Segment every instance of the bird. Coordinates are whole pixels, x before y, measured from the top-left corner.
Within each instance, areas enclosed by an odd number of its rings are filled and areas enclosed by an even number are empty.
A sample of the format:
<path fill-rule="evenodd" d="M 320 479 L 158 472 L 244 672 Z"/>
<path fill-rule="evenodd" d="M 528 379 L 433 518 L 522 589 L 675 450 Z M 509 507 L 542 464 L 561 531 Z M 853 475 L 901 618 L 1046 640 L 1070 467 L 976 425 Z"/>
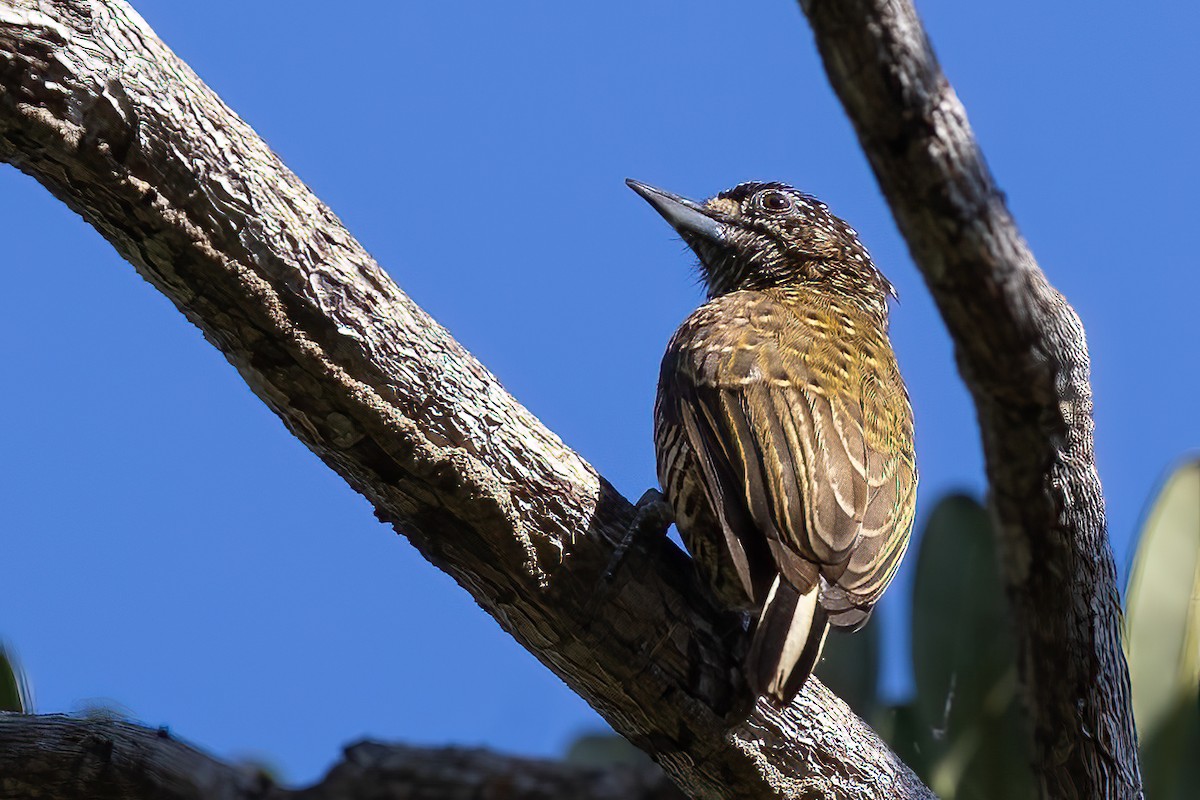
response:
<path fill-rule="evenodd" d="M 911 404 L 888 335 L 889 301 L 897 295 L 851 227 L 815 197 L 779 182 L 745 182 L 699 203 L 629 178 L 626 183 L 666 219 L 697 257 L 708 300 L 687 317 L 670 340 L 662 362 L 654 411 L 654 439 L 658 479 L 682 540 L 711 596 L 724 608 L 749 614 L 749 638 L 741 668 L 750 690 L 779 708 L 790 704 L 818 663 L 828 629 L 859 630 L 895 575 L 908 543 L 914 517 L 917 479 Z"/>

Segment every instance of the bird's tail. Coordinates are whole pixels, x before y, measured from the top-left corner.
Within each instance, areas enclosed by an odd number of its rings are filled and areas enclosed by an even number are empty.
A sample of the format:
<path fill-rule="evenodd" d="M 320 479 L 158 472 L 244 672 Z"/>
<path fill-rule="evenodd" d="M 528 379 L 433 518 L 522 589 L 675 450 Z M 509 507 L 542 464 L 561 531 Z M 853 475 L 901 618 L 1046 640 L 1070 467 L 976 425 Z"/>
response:
<path fill-rule="evenodd" d="M 746 679 L 757 696 L 765 696 L 777 707 L 787 706 L 799 691 L 819 659 L 829 625 L 827 615 L 819 602 L 819 581 L 805 594 L 777 576 L 768 595 L 752 634 L 745 665 Z"/>

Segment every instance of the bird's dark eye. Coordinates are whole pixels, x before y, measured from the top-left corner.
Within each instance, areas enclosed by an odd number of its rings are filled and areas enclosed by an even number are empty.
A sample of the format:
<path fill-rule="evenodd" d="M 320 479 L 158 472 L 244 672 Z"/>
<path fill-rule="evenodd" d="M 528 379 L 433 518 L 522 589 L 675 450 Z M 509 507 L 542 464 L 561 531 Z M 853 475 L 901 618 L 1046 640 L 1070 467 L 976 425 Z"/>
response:
<path fill-rule="evenodd" d="M 786 193 L 778 191 L 767 191 L 762 194 L 759 199 L 760 205 L 765 209 L 774 212 L 785 212 L 791 208 L 791 199 Z"/>

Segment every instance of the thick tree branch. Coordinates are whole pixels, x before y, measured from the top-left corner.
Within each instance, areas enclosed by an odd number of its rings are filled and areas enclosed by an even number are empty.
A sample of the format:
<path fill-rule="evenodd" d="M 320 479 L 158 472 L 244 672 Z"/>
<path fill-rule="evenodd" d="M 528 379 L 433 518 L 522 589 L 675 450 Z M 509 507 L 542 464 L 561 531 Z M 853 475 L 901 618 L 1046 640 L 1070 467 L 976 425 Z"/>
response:
<path fill-rule="evenodd" d="M 478 797 L 504 797 L 513 800 L 556 800 L 563 797 L 584 800 L 683 800 L 676 787 L 654 767 L 590 767 L 502 755 L 478 749 L 424 748 L 363 742 L 347 747 L 342 758 L 319 783 L 302 789 L 282 789 L 257 768 L 225 764 L 162 731 L 126 722 L 0 713 L 0 796 L 138 800 L 317 800 L 370 797 L 380 800 L 455 800 Z"/>
<path fill-rule="evenodd" d="M 1018 230 L 986 166 L 962 106 L 942 72 L 910 0 L 802 0 L 832 84 L 846 108 L 890 206 L 954 339 L 959 367 L 977 405 L 1007 582 L 1017 621 L 1021 672 L 1034 725 L 1035 769 L 1045 798 L 1137 797 L 1141 794 L 1128 674 L 1119 642 L 1119 605 L 1113 557 L 1107 540 L 1103 496 L 1094 464 L 1089 361 L 1082 325 L 1074 311 L 1048 282 Z"/>
<path fill-rule="evenodd" d="M 738 623 L 712 609 L 694 586 L 686 557 L 666 540 L 643 543 L 629 553 L 609 591 L 596 593 L 616 541 L 631 520 L 631 505 L 501 388 L 491 375 L 396 287 L 333 215 L 125 4 L 111 0 L 0 1 L 0 157 L 33 176 L 94 226 L 198 327 L 299 439 L 373 503 L 380 518 L 391 522 L 433 563 L 453 576 L 503 627 L 598 710 L 617 730 L 654 756 L 687 793 L 697 797 L 791 797 L 903 798 L 932 796 L 876 735 L 815 680 L 786 714 L 758 708 L 741 724 L 726 722 L 738 675 L 728 640 Z"/>

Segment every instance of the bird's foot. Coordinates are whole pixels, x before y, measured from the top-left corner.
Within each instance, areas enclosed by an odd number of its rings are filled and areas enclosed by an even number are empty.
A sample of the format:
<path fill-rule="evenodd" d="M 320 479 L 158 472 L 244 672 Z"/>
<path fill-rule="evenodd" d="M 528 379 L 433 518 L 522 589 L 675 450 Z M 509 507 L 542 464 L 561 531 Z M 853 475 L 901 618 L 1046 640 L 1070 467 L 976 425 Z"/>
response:
<path fill-rule="evenodd" d="M 652 488 L 646 490 L 636 503 L 634 518 L 630 525 L 623 543 L 642 535 L 653 534 L 657 538 L 665 536 L 670 525 L 674 523 L 674 513 L 671 506 L 662 493 Z"/>
<path fill-rule="evenodd" d="M 636 504 L 634 517 L 621 540 L 616 547 L 601 580 L 603 586 L 608 586 L 614 579 L 629 549 L 639 539 L 652 534 L 655 538 L 663 537 L 674 520 L 673 510 L 662 494 L 654 488 L 646 490 Z"/>
<path fill-rule="evenodd" d="M 614 579 L 631 546 L 639 539 L 651 534 L 662 538 L 673 521 L 673 512 L 669 504 L 661 493 L 654 489 L 648 489 L 637 502 L 633 519 L 615 548 L 588 605 L 591 610 L 597 608 L 608 595 L 611 590 Z"/>

